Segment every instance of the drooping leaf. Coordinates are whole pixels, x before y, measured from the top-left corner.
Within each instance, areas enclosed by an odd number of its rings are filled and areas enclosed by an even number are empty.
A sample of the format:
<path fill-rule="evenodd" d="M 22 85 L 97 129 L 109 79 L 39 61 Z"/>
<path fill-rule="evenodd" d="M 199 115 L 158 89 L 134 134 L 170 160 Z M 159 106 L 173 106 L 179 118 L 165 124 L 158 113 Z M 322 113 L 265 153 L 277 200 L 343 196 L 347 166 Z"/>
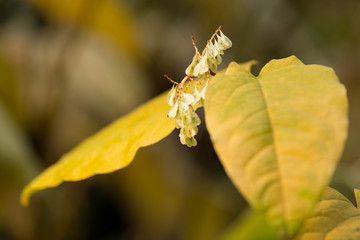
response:
<path fill-rule="evenodd" d="M 269 220 L 279 231 L 281 235 L 294 235 L 315 204 L 320 198 L 321 194 L 329 181 L 342 151 L 347 132 L 347 104 L 346 91 L 331 68 L 318 65 L 305 65 L 294 56 L 288 58 L 270 61 L 261 71 L 257 78 L 244 67 L 235 63 L 230 64 L 225 74 L 219 74 L 212 80 L 206 95 L 205 110 L 205 116 L 208 129 L 216 151 L 226 171 L 238 189 L 255 208 L 266 215 Z"/>
<path fill-rule="evenodd" d="M 25 187 L 22 193 L 21 200 L 22 204 L 27 205 L 30 195 L 42 189 L 56 186 L 65 181 L 76 181 L 88 178 L 96 174 L 109 173 L 127 166 L 133 159 L 138 149 L 145 146 L 150 145 L 159 141 L 171 133 L 174 128 L 174 123 L 172 119 L 167 118 L 167 114 L 169 107 L 166 102 L 166 92 L 141 106 L 129 114 L 121 118 L 108 126 L 93 136 L 84 141 L 71 151 L 63 156 L 59 161 L 44 171 Z"/>
<path fill-rule="evenodd" d="M 353 240 L 360 239 L 360 209 L 356 208 L 348 199 L 334 189 L 330 188 L 327 188 L 321 201 L 317 203 L 312 215 L 306 220 L 297 237 L 296 240 Z"/>

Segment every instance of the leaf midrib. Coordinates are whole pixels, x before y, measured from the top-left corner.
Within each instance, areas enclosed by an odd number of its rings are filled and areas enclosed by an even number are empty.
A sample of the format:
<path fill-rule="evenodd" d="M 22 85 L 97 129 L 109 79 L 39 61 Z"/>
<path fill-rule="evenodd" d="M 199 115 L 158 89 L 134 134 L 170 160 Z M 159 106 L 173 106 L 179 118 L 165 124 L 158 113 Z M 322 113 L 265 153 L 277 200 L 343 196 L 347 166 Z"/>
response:
<path fill-rule="evenodd" d="M 278 172 L 280 185 L 281 205 L 282 210 L 284 218 L 285 220 L 286 218 L 286 210 L 285 212 L 286 206 L 285 196 L 284 192 L 283 185 L 284 180 L 283 177 L 281 173 L 283 172 L 281 168 L 281 164 L 279 162 L 279 155 L 277 151 L 277 147 L 275 137 L 275 131 L 272 117 L 271 116 L 269 109 L 268 101 L 268 97 L 266 95 L 263 87 L 260 81 L 259 77 L 254 77 L 259 86 L 260 91 L 263 98 L 267 116 L 269 121 L 272 140 L 274 146 L 274 150 L 275 158 L 277 161 Z M 286 226 L 283 228 L 286 229 Z M 287 221 L 284 221 L 285 226 L 285 222 Z"/>

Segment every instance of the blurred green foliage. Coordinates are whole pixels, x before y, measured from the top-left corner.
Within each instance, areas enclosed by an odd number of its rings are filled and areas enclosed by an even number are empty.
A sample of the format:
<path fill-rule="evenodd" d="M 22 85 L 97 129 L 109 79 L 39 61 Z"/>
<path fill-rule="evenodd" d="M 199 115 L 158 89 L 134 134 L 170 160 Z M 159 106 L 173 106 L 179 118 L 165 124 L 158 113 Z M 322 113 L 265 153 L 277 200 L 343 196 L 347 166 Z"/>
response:
<path fill-rule="evenodd" d="M 242 215 L 231 225 L 230 225 L 228 229 L 220 239 L 223 240 L 236 240 L 240 239 L 253 240 L 258 240 L 262 239 L 271 240 L 280 240 L 274 229 L 269 224 L 263 216 L 255 212 L 250 211 L 244 211 L 243 215 Z"/>
<path fill-rule="evenodd" d="M 57 160 L 65 152 L 72 148 L 80 141 L 127 112 L 171 86 L 162 76 L 165 72 L 174 79 L 180 79 L 193 54 L 190 38 L 191 33 L 195 33 L 195 40 L 201 49 L 210 34 L 221 24 L 234 44 L 226 55 L 222 66 L 227 66 L 231 59 L 240 62 L 256 59 L 261 67 L 271 59 L 297 55 L 305 64 L 315 63 L 331 66 L 347 88 L 350 106 L 350 119 L 349 136 L 342 160 L 332 184 L 350 199 L 354 200 L 352 189 L 359 186 L 360 154 L 359 146 L 360 130 L 360 29 L 360 2 L 356 0 L 338 1 L 232 0 L 222 2 L 210 0 L 188 1 L 166 1 L 122 0 L 90 1 L 0 0 L 0 7 L 0 190 L 0 239 L 216 239 L 228 232 L 228 228 L 248 206 L 226 176 L 212 148 L 205 126 L 200 129 L 198 140 L 199 144 L 195 149 L 188 149 L 180 144 L 176 132 L 156 145 L 141 150 L 132 164 L 121 171 L 109 175 L 99 176 L 78 183 L 64 184 L 55 191 L 47 190 L 36 195 L 29 208 L 22 208 L 18 201 L 21 188 L 37 173 Z"/>

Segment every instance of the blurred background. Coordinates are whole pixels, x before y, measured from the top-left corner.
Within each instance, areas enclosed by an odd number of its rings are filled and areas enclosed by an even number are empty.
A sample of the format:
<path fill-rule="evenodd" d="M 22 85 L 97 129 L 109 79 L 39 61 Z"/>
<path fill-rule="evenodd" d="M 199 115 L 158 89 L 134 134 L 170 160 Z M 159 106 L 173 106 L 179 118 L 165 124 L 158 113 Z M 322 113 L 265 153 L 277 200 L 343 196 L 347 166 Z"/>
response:
<path fill-rule="evenodd" d="M 0 0 L 0 239 L 136 239 L 164 240 L 171 239 L 235 239 L 239 237 L 232 227 L 241 224 L 258 229 L 264 225 L 246 218 L 248 205 L 228 179 L 213 149 L 204 123 L 200 126 L 197 148 L 188 148 L 180 144 L 177 130 L 157 144 L 140 150 L 131 166 L 111 174 L 95 176 L 80 182 L 63 184 L 59 187 L 42 191 L 34 196 L 29 206 L 25 208 L 19 205 L 19 192 L 31 179 L 84 139 L 141 104 L 172 87 L 162 74 L 167 74 L 178 81 L 183 78 L 185 69 L 191 61 L 193 53 L 190 37 L 193 32 L 200 50 L 218 26 L 222 25 L 223 32 L 233 41 L 233 47 L 226 51 L 220 68 L 225 68 L 230 61 L 244 62 L 253 59 L 258 60 L 259 65 L 254 67 L 255 75 L 268 60 L 295 55 L 306 64 L 316 63 L 332 67 L 347 88 L 350 105 L 350 119 L 349 136 L 342 159 L 330 184 L 353 201 L 353 187 L 360 187 L 360 1 L 356 0 L 337 1 L 303 0 L 286 1 L 236 0 L 221 1 L 209 0 L 155 0 L 151 1 L 139 0 Z"/>

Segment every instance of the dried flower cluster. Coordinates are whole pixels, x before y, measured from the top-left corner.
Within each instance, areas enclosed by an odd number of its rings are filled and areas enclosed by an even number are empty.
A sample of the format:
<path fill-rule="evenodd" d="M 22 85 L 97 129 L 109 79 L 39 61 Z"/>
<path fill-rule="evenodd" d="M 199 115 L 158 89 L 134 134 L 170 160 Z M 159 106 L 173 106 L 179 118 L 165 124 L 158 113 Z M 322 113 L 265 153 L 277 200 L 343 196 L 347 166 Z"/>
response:
<path fill-rule="evenodd" d="M 194 110 L 203 106 L 207 87 L 210 80 L 210 75 L 216 75 L 217 67 L 222 61 L 221 55 L 223 55 L 225 50 L 232 46 L 231 40 L 223 34 L 219 27 L 215 32 L 208 42 L 201 55 L 194 42 L 193 35 L 192 40 L 195 50 L 195 54 L 191 63 L 185 71 L 186 75 L 180 83 L 175 82 L 166 76 L 174 84 L 167 97 L 167 102 L 171 107 L 171 108 L 167 116 L 175 119 L 175 127 L 181 131 L 179 135 L 181 143 L 189 147 L 196 146 L 197 142 L 195 136 L 198 132 L 197 126 L 201 123 L 200 119 Z"/>

